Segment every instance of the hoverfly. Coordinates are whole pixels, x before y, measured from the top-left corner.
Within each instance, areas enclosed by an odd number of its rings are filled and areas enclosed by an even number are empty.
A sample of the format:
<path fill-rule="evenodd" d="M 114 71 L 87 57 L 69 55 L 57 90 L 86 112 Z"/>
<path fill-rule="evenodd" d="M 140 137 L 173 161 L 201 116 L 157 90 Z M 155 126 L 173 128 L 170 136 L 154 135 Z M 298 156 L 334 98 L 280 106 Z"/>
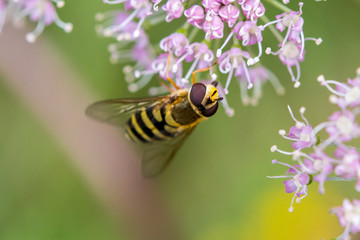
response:
<path fill-rule="evenodd" d="M 198 70 L 193 72 L 193 84 L 190 89 L 180 89 L 170 78 L 168 74 L 169 63 L 167 69 L 167 79 L 177 89 L 168 95 L 154 97 L 106 100 L 94 103 L 86 109 L 86 114 L 98 120 L 102 121 L 125 128 L 125 136 L 131 140 L 139 144 L 143 149 L 143 154 L 141 164 L 141 170 L 144 177 L 151 177 L 155 176 L 164 170 L 166 166 L 170 163 L 178 149 L 180 148 L 184 141 L 200 122 L 215 114 L 218 108 L 218 101 L 222 100 L 216 87 L 218 83 L 215 81 L 209 84 L 199 83 L 195 83 L 195 73 L 201 71 L 205 71 L 216 65 L 204 69 Z"/>

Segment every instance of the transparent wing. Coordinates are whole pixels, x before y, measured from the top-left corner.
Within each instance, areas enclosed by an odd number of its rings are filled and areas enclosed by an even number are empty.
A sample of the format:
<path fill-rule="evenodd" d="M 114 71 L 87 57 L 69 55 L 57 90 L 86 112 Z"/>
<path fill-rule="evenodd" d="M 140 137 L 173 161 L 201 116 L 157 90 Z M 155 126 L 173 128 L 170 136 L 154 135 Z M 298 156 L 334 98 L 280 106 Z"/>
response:
<path fill-rule="evenodd" d="M 132 114 L 144 107 L 146 107 L 157 104 L 164 99 L 169 96 L 161 96 L 145 98 L 119 99 L 106 100 L 95 103 L 89 106 L 86 110 L 86 114 L 91 117 L 97 120 L 112 124 L 118 126 L 124 126 Z"/>
<path fill-rule="evenodd" d="M 86 109 L 86 114 L 94 119 L 118 126 L 124 126 L 133 113 L 140 110 L 140 109 L 159 104 L 169 97 L 165 95 L 165 96 L 152 97 L 148 98 L 122 99 L 107 100 L 94 103 Z M 142 167 L 142 173 L 145 178 L 153 177 L 161 173 L 171 161 L 178 150 L 189 135 L 193 131 L 194 127 L 182 131 L 178 136 L 171 139 L 150 143 L 141 143 L 137 144 L 141 149 L 143 153 L 141 165 Z"/>
<path fill-rule="evenodd" d="M 144 146 L 142 160 L 141 164 L 141 168 L 143 176 L 147 178 L 154 177 L 162 172 L 169 164 L 178 150 L 182 145 L 187 137 L 188 137 L 195 127 L 187 129 L 172 139 L 147 144 L 143 144 Z"/>

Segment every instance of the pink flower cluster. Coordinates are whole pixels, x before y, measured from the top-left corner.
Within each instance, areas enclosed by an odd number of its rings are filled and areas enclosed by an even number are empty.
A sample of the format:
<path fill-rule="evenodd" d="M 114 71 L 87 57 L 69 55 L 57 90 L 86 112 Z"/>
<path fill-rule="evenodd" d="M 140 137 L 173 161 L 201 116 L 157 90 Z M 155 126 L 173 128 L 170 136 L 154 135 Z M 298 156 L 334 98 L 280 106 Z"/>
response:
<path fill-rule="evenodd" d="M 16 24 L 18 23 L 27 17 L 29 17 L 30 21 L 38 23 L 37 24 L 34 31 L 27 34 L 26 36 L 26 40 L 31 43 L 35 42 L 37 38 L 43 31 L 45 27 L 53 23 L 54 23 L 68 33 L 72 31 L 73 25 L 70 23 L 66 23 L 59 19 L 54 3 L 59 8 L 64 7 L 64 1 L 60 0 L 0 0 L 0 33 L 4 24 L 8 20 L 12 20 Z"/>
<path fill-rule="evenodd" d="M 229 28 L 232 28 L 238 20 L 242 11 L 243 16 L 247 19 L 255 23 L 257 20 L 257 18 L 263 16 L 265 12 L 265 9 L 262 3 L 258 0 L 239 0 L 238 2 L 241 7 L 241 10 L 234 4 L 235 0 L 203 0 L 201 5 L 193 5 L 183 13 L 187 17 L 187 22 L 198 28 L 203 30 L 206 34 L 205 38 L 214 39 L 218 39 L 223 37 L 224 29 L 224 23 L 227 23 Z"/>
<path fill-rule="evenodd" d="M 134 66 L 126 66 L 125 70 L 131 92 L 142 88 L 151 80 L 153 76 L 158 75 L 167 82 L 166 70 L 180 88 L 190 87 L 189 80 L 193 71 L 210 67 L 216 62 L 219 66 L 210 70 L 210 76 L 203 80 L 217 79 L 218 74 L 226 75 L 224 82 L 219 85 L 222 90 L 225 106 L 225 110 L 230 116 L 234 112 L 227 106 L 225 97 L 228 93 L 232 80 L 236 79 L 241 89 L 241 99 L 244 104 L 256 105 L 261 95 L 261 86 L 268 81 L 273 85 L 277 93 L 282 94 L 284 90 L 279 81 L 273 73 L 259 63 L 263 52 L 263 31 L 275 25 L 279 36 L 279 51 L 273 52 L 268 47 L 266 52 L 279 56 L 280 60 L 286 65 L 296 86 L 300 86 L 300 67 L 299 62 L 303 61 L 305 52 L 305 40 L 315 40 L 311 38 L 305 38 L 303 33 L 302 2 L 299 11 L 288 10 L 277 16 L 273 16 L 274 21 L 262 19 L 265 25 L 259 25 L 258 20 L 264 16 L 266 9 L 260 0 L 203 0 L 197 4 L 182 0 L 102 0 L 108 4 L 124 4 L 125 10 L 111 11 L 99 14 L 95 17 L 101 22 L 96 28 L 100 35 L 116 39 L 119 43 L 113 44 L 109 48 L 112 62 L 123 62 L 130 59 L 138 63 Z M 182 17 L 183 25 L 161 40 L 158 47 L 153 45 L 148 39 L 147 32 L 143 28 L 143 24 L 147 21 L 148 28 L 161 23 L 171 22 Z M 160 87 L 150 89 L 150 94 L 160 94 L 165 92 L 168 88 Z M 297 76 L 293 72 L 293 67 L 297 69 Z M 203 39 L 197 42 L 193 39 Z"/>
<path fill-rule="evenodd" d="M 355 190 L 360 192 L 360 156 L 359 149 L 351 146 L 349 142 L 360 137 L 360 129 L 357 118 L 360 112 L 360 69 L 358 68 L 357 75 L 354 79 L 348 79 L 348 83 L 343 83 L 333 80 L 326 80 L 323 75 L 319 76 L 318 80 L 322 85 L 327 87 L 331 91 L 330 101 L 338 106 L 339 110 L 335 111 L 326 121 L 312 127 L 304 116 L 305 108 L 300 109 L 301 120 L 296 119 L 289 106 L 290 115 L 296 123 L 287 134 L 285 130 L 279 130 L 280 135 L 291 142 L 294 151 L 285 151 L 278 149 L 275 144 L 270 150 L 292 157 L 296 164 L 292 165 L 273 160 L 273 163 L 277 163 L 285 166 L 289 169 L 284 175 L 271 177 L 272 178 L 290 178 L 284 182 L 286 193 L 295 193 L 289 211 L 293 211 L 293 204 L 295 197 L 298 203 L 307 195 L 307 189 L 312 180 L 319 183 L 319 192 L 324 194 L 325 190 L 324 185 L 326 181 L 337 180 L 355 180 Z M 344 200 L 344 206 L 334 209 L 334 213 L 338 215 L 341 225 L 347 227 L 344 234 L 348 237 L 349 232 L 360 232 L 359 222 L 360 216 L 359 204 L 360 200 L 355 200 L 352 205 L 348 200 Z M 325 138 L 320 138 L 318 134 L 322 131 L 327 133 Z"/>
<path fill-rule="evenodd" d="M 351 204 L 351 201 L 347 199 L 344 199 L 343 204 L 342 206 L 334 208 L 330 211 L 335 214 L 336 214 L 339 220 L 341 227 L 342 225 L 345 229 L 342 235 L 337 238 L 337 239 L 350 240 L 350 234 L 352 233 L 356 233 L 360 232 L 360 200 L 356 200 L 355 198 Z"/>

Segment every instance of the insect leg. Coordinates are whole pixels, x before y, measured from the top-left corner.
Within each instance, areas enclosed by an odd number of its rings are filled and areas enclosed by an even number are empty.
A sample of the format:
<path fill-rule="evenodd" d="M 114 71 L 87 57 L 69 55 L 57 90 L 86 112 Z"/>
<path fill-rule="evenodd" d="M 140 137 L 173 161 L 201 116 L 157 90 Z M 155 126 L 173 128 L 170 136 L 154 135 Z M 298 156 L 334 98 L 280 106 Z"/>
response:
<path fill-rule="evenodd" d="M 170 93 L 172 93 L 176 91 L 168 85 L 161 79 L 159 79 L 159 81 L 160 85 L 167 89 Z"/>
<path fill-rule="evenodd" d="M 179 91 L 180 87 L 178 87 L 174 81 L 169 77 L 169 70 L 170 66 L 171 54 L 169 50 L 168 55 L 167 63 L 166 72 L 166 77 L 169 82 L 174 86 L 177 91 L 178 89 Z"/>
<path fill-rule="evenodd" d="M 209 67 L 201 69 L 195 70 L 192 74 L 193 84 L 197 83 L 196 82 L 195 77 L 195 73 L 207 71 L 211 69 L 217 65 L 218 63 L 218 61 L 217 61 L 214 63 Z"/>

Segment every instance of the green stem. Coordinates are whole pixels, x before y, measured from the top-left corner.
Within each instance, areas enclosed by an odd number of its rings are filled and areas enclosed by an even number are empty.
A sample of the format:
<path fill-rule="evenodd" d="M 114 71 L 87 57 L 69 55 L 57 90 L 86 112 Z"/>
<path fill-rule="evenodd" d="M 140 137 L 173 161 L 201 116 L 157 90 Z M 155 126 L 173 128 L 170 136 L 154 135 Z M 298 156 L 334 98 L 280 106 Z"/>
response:
<path fill-rule="evenodd" d="M 281 3 L 275 0 L 267 0 L 267 2 L 268 2 L 277 8 L 286 12 L 288 12 L 292 11 L 292 10 Z"/>
<path fill-rule="evenodd" d="M 193 28 L 192 29 L 192 30 L 188 39 L 191 44 L 192 41 L 198 33 L 199 32 L 199 28 L 195 27 Z"/>
<path fill-rule="evenodd" d="M 190 27 L 190 25 L 186 20 L 183 25 L 177 29 L 179 30 L 175 31 L 178 33 L 181 33 L 185 35 L 186 36 L 187 36 L 189 27 Z"/>
<path fill-rule="evenodd" d="M 233 39 L 233 45 L 238 46 L 242 46 L 241 45 L 239 41 L 236 37 L 233 37 L 232 41 Z M 242 47 L 238 47 L 240 48 Z"/>
<path fill-rule="evenodd" d="M 350 178 L 346 179 L 348 178 L 336 177 L 327 177 L 326 180 L 331 181 L 349 181 L 347 182 L 355 181 L 358 179 L 356 178 Z"/>

